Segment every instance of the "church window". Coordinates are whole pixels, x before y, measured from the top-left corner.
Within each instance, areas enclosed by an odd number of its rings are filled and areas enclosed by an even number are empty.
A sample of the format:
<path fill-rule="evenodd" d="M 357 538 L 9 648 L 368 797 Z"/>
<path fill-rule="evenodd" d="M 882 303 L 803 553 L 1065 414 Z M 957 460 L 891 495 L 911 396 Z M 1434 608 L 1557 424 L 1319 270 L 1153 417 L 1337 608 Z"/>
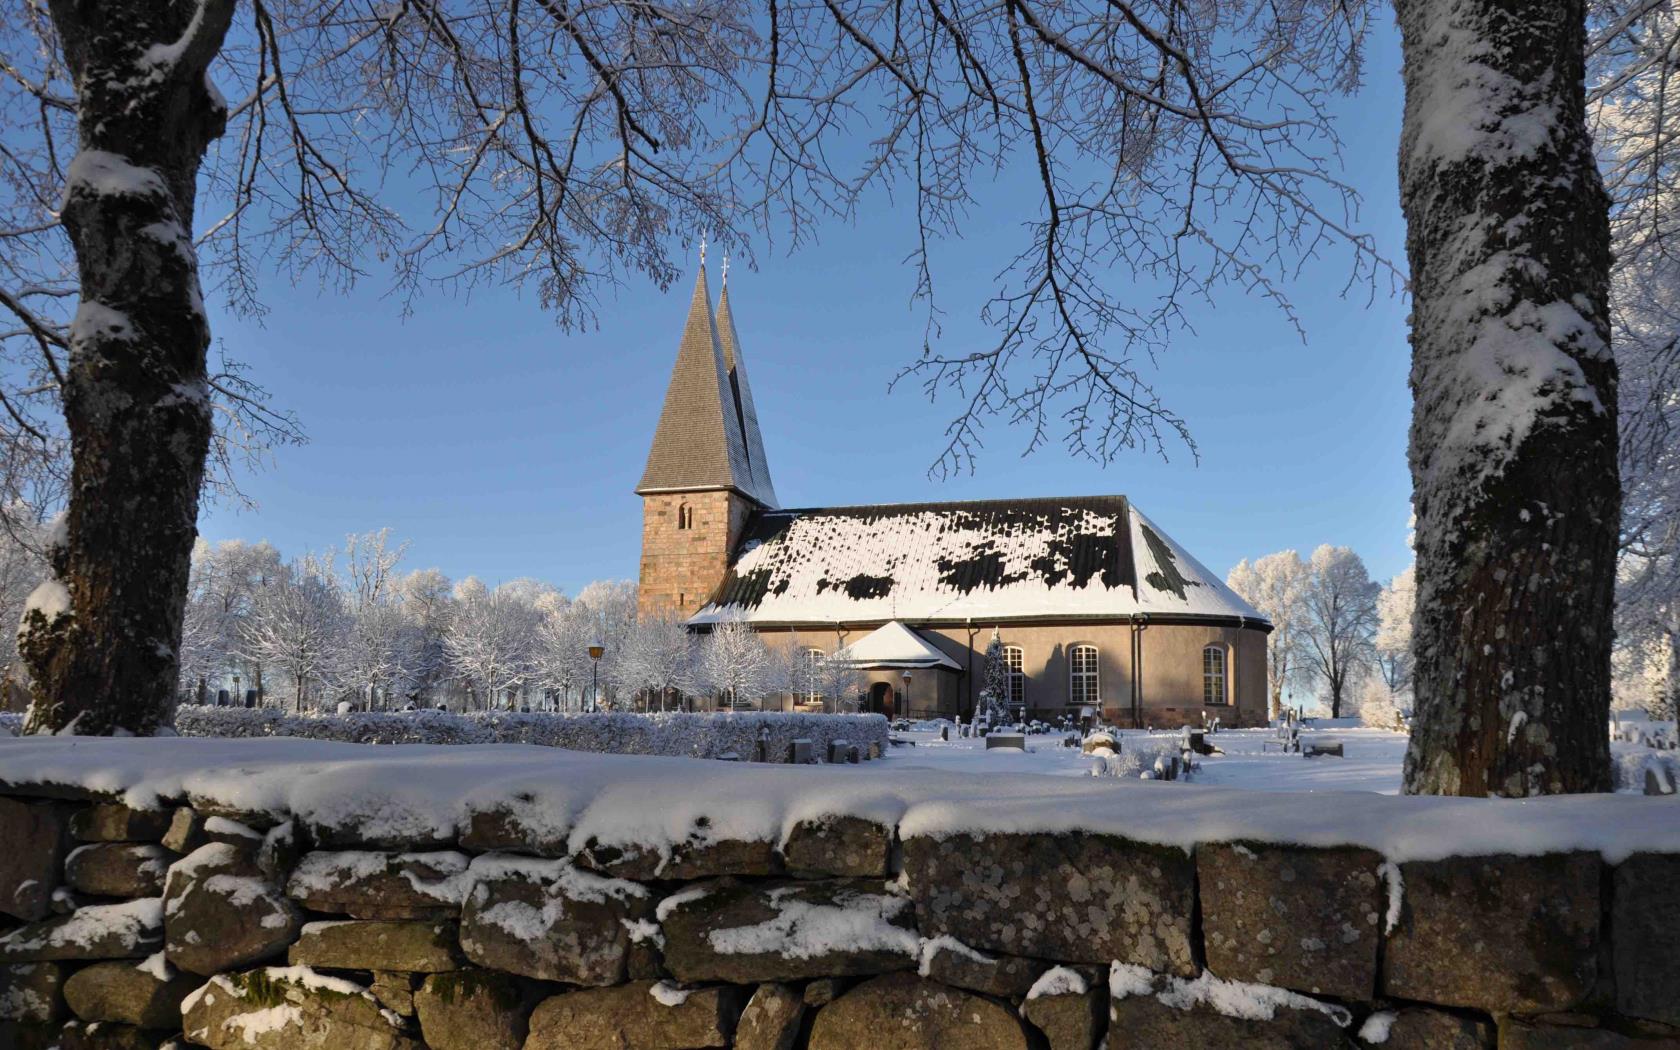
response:
<path fill-rule="evenodd" d="M 1070 651 L 1070 700 L 1072 704 L 1094 706 L 1099 705 L 1098 649 L 1094 645 L 1074 645 Z"/>
<path fill-rule="evenodd" d="M 821 668 L 827 657 L 823 650 L 814 648 L 808 650 L 806 654 L 806 700 L 811 703 L 822 703 L 823 695 L 819 688 Z"/>
<path fill-rule="evenodd" d="M 1024 707 L 1025 693 L 1024 656 L 1022 648 L 1015 646 L 1005 646 L 1004 651 L 1004 661 L 1007 672 L 1008 703 L 1015 708 Z"/>
<path fill-rule="evenodd" d="M 1224 705 L 1226 701 L 1226 654 L 1223 646 L 1211 645 L 1203 648 L 1203 705 Z"/>
<path fill-rule="evenodd" d="M 677 513 L 677 525 L 678 529 L 683 530 L 691 529 L 693 525 L 693 509 L 688 503 L 683 503 L 679 505 Z"/>

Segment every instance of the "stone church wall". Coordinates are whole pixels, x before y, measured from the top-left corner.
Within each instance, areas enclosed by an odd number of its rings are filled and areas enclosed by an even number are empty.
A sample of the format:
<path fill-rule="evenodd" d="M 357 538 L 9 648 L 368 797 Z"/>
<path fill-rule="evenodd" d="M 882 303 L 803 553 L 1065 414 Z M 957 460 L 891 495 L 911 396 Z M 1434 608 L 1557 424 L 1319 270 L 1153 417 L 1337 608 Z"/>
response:
<path fill-rule="evenodd" d="M 753 1050 L 880 1050 L 1303 1047 L 1427 1050 L 1656 1050 L 1680 1048 L 1679 854 L 1634 854 L 1609 865 L 1597 852 L 1468 856 L 1391 864 L 1369 848 L 1309 848 L 1211 836 L 1183 849 L 1082 831 L 934 834 L 843 811 L 797 820 L 779 842 L 719 840 L 663 858 L 634 850 L 568 847 L 564 827 L 480 797 L 458 834 L 395 836 L 192 796 L 137 810 L 87 791 L 10 784 L 0 809 L 0 1047 L 158 1048 L 173 1038 L 221 1050 L 575 1050 L 733 1046 Z M 1307 803 L 1299 813 L 1303 836 L 1323 827 Z M 386 786 L 399 804 L 407 785 Z"/>

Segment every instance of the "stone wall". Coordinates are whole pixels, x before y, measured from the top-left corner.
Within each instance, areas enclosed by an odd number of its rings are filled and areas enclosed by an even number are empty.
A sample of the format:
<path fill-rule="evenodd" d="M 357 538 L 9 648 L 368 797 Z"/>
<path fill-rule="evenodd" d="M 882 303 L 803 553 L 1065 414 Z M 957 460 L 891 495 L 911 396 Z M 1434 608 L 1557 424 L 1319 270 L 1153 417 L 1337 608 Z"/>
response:
<path fill-rule="evenodd" d="M 0 1046 L 22 1048 L 206 1046 L 336 1050 L 453 1050 L 725 1047 L 829 1050 L 1178 1047 L 1680 1048 L 1680 855 L 1636 854 L 1610 866 L 1595 852 L 1456 857 L 1391 865 L 1375 851 L 1212 840 L 1187 851 L 1089 832 L 913 835 L 860 815 L 797 821 L 779 843 L 712 841 L 665 855 L 571 844 L 507 809 L 480 808 L 453 838 L 376 836 L 193 794 L 138 811 L 87 790 L 10 784 L 0 812 Z"/>

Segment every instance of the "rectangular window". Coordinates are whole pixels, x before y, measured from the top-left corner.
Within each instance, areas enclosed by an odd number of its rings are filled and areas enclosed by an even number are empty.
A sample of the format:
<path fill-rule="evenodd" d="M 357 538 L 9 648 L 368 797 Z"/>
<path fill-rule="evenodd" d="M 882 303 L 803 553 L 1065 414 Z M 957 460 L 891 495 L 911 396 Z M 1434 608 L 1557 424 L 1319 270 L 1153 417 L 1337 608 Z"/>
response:
<path fill-rule="evenodd" d="M 1099 706 L 1100 702 L 1098 670 L 1098 649 L 1093 645 L 1076 645 L 1070 649 L 1070 703 L 1079 706 Z"/>
<path fill-rule="evenodd" d="M 1204 705 L 1210 706 L 1225 705 L 1226 699 L 1225 650 L 1219 646 L 1206 646 L 1203 651 Z"/>

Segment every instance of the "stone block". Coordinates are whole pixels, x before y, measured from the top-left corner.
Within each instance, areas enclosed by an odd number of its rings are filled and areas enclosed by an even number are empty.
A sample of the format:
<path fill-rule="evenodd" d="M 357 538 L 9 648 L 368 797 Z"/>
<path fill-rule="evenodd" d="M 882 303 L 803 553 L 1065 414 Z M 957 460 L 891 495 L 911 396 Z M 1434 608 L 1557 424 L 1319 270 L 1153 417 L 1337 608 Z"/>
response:
<path fill-rule="evenodd" d="M 164 902 L 165 952 L 170 964 L 190 972 L 206 976 L 277 957 L 296 936 L 302 920 L 296 906 L 268 881 L 248 852 L 223 843 L 209 843 L 171 867 L 166 882 Z"/>
<path fill-rule="evenodd" d="M 682 982 L 723 981 L 740 984 L 881 973 L 914 968 L 919 946 L 910 900 L 885 892 L 879 880 L 743 881 L 724 879 L 687 887 L 659 905 L 658 916 L 665 939 L 663 950 L 665 968 Z"/>
<path fill-rule="evenodd" d="M 144 958 L 157 952 L 163 943 L 163 907 L 159 897 L 117 903 L 87 906 L 67 915 L 58 916 L 18 928 L 0 938 L 0 963 L 51 961 L 86 961 L 107 959 Z"/>
<path fill-rule="evenodd" d="M 74 848 L 65 861 L 65 882 L 75 891 L 94 896 L 130 898 L 156 896 L 162 893 L 165 873 L 178 856 L 159 845 L 151 843 L 97 842 Z"/>
<path fill-rule="evenodd" d="M 1041 960 L 979 952 L 948 936 L 928 940 L 923 944 L 921 972 L 926 976 L 941 983 L 1002 998 L 1018 1000 L 1024 998 L 1037 980 L 1053 965 Z"/>
<path fill-rule="evenodd" d="M 455 851 L 402 853 L 367 851 L 314 851 L 301 857 L 286 883 L 286 893 L 312 911 L 350 915 L 359 919 L 448 919 L 458 917 L 470 858 Z"/>
<path fill-rule="evenodd" d="M 778 983 L 768 983 L 757 986 L 739 1020 L 734 1041 L 735 1050 L 792 1050 L 798 1037 L 807 1009 L 801 993 L 787 985 Z"/>
<path fill-rule="evenodd" d="M 1495 1044 L 1495 1029 L 1489 1021 L 1445 1011 L 1418 1007 L 1406 1007 L 1395 1010 L 1386 1010 L 1373 1014 L 1360 1029 L 1360 1039 L 1388 1050 L 1492 1050 Z"/>
<path fill-rule="evenodd" d="M 893 974 L 866 981 L 818 1011 L 812 1025 L 808 1050 L 936 1050 L 959 1047 L 969 1050 L 1028 1050 L 1028 1037 L 1012 1011 L 990 1000 L 910 974 Z"/>
<path fill-rule="evenodd" d="M 0 797 L 0 863 L 0 912 L 28 922 L 44 919 L 51 913 L 51 894 L 59 884 L 63 860 L 70 841 L 69 822 L 73 807 L 58 802 L 26 802 Z"/>
<path fill-rule="evenodd" d="M 478 852 L 500 851 L 527 854 L 548 858 L 563 858 L 569 854 L 569 827 L 556 827 L 546 814 L 535 808 L 531 798 L 527 796 L 470 812 L 466 830 L 461 836 L 460 843 L 463 848 Z"/>
<path fill-rule="evenodd" d="M 679 1050 L 729 1046 L 742 1008 L 741 989 L 725 985 L 676 992 L 667 985 L 637 982 L 619 986 L 561 993 L 542 1002 L 531 1015 L 529 1034 L 522 1050 Z"/>
<path fill-rule="evenodd" d="M 263 969 L 216 976 L 183 1003 L 182 1028 L 187 1040 L 214 1050 L 422 1050 L 421 1044 L 409 1037 L 397 1021 L 365 988 L 350 981 L 304 971 Z"/>
<path fill-rule="evenodd" d="M 208 842 L 204 830 L 205 818 L 190 806 L 180 806 L 170 812 L 169 823 L 160 841 L 165 848 L 182 855 L 193 852 Z"/>
<path fill-rule="evenodd" d="M 625 979 L 631 938 L 630 923 L 642 917 L 650 903 L 642 886 L 577 870 L 565 861 L 507 857 L 481 876 L 467 895 L 459 936 L 465 956 L 481 966 L 529 977 L 585 985 L 611 985 Z"/>
<path fill-rule="evenodd" d="M 1507 1016 L 1500 1019 L 1498 1044 L 1499 1050 L 1680 1050 L 1680 1035 L 1646 1035 L 1620 1032 L 1607 1028 L 1545 1023 L 1541 1020 Z"/>
<path fill-rule="evenodd" d="M 1022 1005 L 1021 1014 L 1041 1035 L 1050 1050 L 1089 1050 L 1096 1045 L 1100 1034 L 1106 997 L 1097 988 L 1083 992 L 1046 995 L 1028 999 Z"/>
<path fill-rule="evenodd" d="M 789 874 L 801 877 L 839 877 L 884 878 L 892 874 L 894 828 L 865 818 L 843 815 L 832 815 L 796 822 L 782 846 L 783 861 Z"/>
<path fill-rule="evenodd" d="M 1358 849 L 1309 849 L 1261 844 L 1234 843 L 1198 846 L 1196 860 L 1207 968 L 1220 977 L 1353 1000 L 1370 1000 L 1375 986 L 1385 887 L 1377 872 L 1383 858 L 1373 851 Z"/>
<path fill-rule="evenodd" d="M 352 920 L 307 923 L 302 927 L 297 941 L 288 948 L 288 961 L 293 965 L 304 965 L 318 968 L 436 973 L 459 969 L 464 963 L 458 944 L 456 924 L 442 921 Z"/>
<path fill-rule="evenodd" d="M 1532 857 L 1500 856 L 1464 857 L 1402 864 L 1403 904 L 1399 924 L 1388 938 L 1382 980 L 1382 993 L 1397 998 L 1497 1012 L 1540 1012 L 1569 1009 L 1587 996 L 1596 980 L 1600 917 L 1601 862 L 1598 854 L 1583 852 Z"/>
<path fill-rule="evenodd" d="M 762 876 L 780 872 L 780 860 L 772 841 L 711 840 L 703 827 L 697 829 L 688 842 L 679 843 L 666 855 L 652 849 L 603 845 L 591 839 L 573 859 L 579 867 L 618 878 L 641 881 L 702 879 L 729 875 Z"/>
<path fill-rule="evenodd" d="M 1359 1044 L 1336 1020 L 1317 1010 L 1280 1007 L 1244 1016 L 1227 1015 L 1201 1003 L 1184 1008 L 1166 1004 L 1152 994 L 1111 999 L 1105 1050 L 1132 1050 L 1137 1047 L 1152 1050 L 1306 1050 L 1354 1050 Z"/>
<path fill-rule="evenodd" d="M 203 984 L 203 978 L 177 972 L 161 958 L 155 956 L 138 965 L 131 961 L 112 961 L 97 963 L 77 971 L 64 984 L 64 997 L 71 1010 L 81 1021 L 114 1023 L 153 1029 L 179 1030 L 181 1022 L 181 1001 Z"/>
<path fill-rule="evenodd" d="M 423 1039 L 431 1050 L 520 1050 L 526 1040 L 532 1004 L 515 979 L 507 975 L 484 970 L 463 970 L 458 972 L 430 975 L 414 997 Z"/>
<path fill-rule="evenodd" d="M 839 978 L 819 978 L 806 983 L 801 996 L 807 1006 L 818 1007 L 825 1005 L 842 995 L 849 982 Z"/>
<path fill-rule="evenodd" d="M 80 842 L 159 842 L 168 830 L 173 812 L 167 809 L 139 810 L 120 803 L 98 803 L 73 813 L 70 825 L 71 834 Z"/>
<path fill-rule="evenodd" d="M 168 1050 L 173 1044 L 171 1034 L 165 1031 L 144 1029 L 136 1026 L 102 1022 L 84 1022 L 72 1020 L 61 1029 L 53 1045 L 53 1050 Z"/>
<path fill-rule="evenodd" d="M 414 993 L 421 976 L 406 972 L 374 971 L 368 990 L 384 1007 L 403 1017 L 413 1017 L 415 1013 Z"/>
<path fill-rule="evenodd" d="M 904 840 L 904 865 L 922 933 L 930 938 L 946 934 L 982 950 L 1080 963 L 1102 964 L 1114 960 L 1187 976 L 1196 972 L 1191 943 L 1195 863 L 1183 850 L 1132 842 L 1115 836 L 1074 832 L 1055 834 L 963 834 L 940 838 L 918 836 Z"/>
<path fill-rule="evenodd" d="M 1680 930 L 1680 855 L 1638 854 L 1626 860 L 1614 870 L 1610 941 L 1613 946 L 1617 1009 L 1626 1015 L 1680 1026 L 1680 945 L 1676 945 L 1676 932 Z"/>
<path fill-rule="evenodd" d="M 65 1006 L 62 990 L 65 975 L 64 968 L 53 962 L 0 965 L 0 1022 L 37 1023 L 43 1024 L 57 1022 L 64 1018 Z"/>

